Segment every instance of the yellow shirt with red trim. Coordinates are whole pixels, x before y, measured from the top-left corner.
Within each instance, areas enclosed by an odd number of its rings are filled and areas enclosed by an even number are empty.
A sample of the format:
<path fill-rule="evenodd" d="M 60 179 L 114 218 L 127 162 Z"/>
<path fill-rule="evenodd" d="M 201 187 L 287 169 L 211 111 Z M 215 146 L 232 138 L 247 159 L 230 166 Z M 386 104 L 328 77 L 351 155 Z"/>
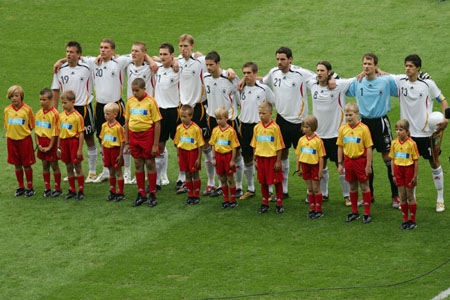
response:
<path fill-rule="evenodd" d="M 236 131 L 229 125 L 223 130 L 219 125 L 214 128 L 210 139 L 209 144 L 214 146 L 215 152 L 223 154 L 228 153 L 234 149 L 240 146 Z"/>
<path fill-rule="evenodd" d="M 50 139 L 55 136 L 59 136 L 60 127 L 59 116 L 59 112 L 52 106 L 47 112 L 43 108 L 39 110 L 36 114 L 36 121 L 35 134 L 40 137 L 45 137 Z"/>
<path fill-rule="evenodd" d="M 266 157 L 272 157 L 277 155 L 277 151 L 281 150 L 285 147 L 284 143 L 279 126 L 272 120 L 269 124 L 265 125 L 263 122 L 259 122 L 254 128 L 253 137 L 250 144 L 251 147 L 255 148 L 254 154 L 257 156 Z"/>
<path fill-rule="evenodd" d="M 102 141 L 102 146 L 106 147 L 107 148 L 120 147 L 121 143 L 123 143 L 125 140 L 124 130 L 120 123 L 116 121 L 113 125 L 110 125 L 108 121 L 103 123 L 99 137 Z"/>
<path fill-rule="evenodd" d="M 84 130 L 84 119 L 78 111 L 74 110 L 71 113 L 67 114 L 66 111 L 61 112 L 59 116 L 60 116 L 60 133 L 59 137 L 62 139 L 66 139 L 74 137 L 79 137 L 79 133 L 83 132 Z"/>
<path fill-rule="evenodd" d="M 142 132 L 147 130 L 151 128 L 155 122 L 159 122 L 162 118 L 156 100 L 152 97 L 146 94 L 143 98 L 139 100 L 135 97 L 132 97 L 127 100 L 125 111 L 125 117 L 128 121 L 129 126 L 129 130 L 133 132 Z"/>
<path fill-rule="evenodd" d="M 31 135 L 31 132 L 35 125 L 35 121 L 33 113 L 31 107 L 23 103 L 16 109 L 12 104 L 5 107 L 4 112 L 4 128 L 6 128 L 6 136 L 13 140 L 21 140 Z"/>
<path fill-rule="evenodd" d="M 319 163 L 319 158 L 325 156 L 326 154 L 323 142 L 315 133 L 314 136 L 310 138 L 306 135 L 302 136 L 299 140 L 295 153 L 299 156 L 299 160 L 300 162 L 314 165 Z"/>
<path fill-rule="evenodd" d="M 368 128 L 364 123 L 358 122 L 353 128 L 347 123 L 340 128 L 338 138 L 336 144 L 343 147 L 344 155 L 352 159 L 358 158 L 366 155 L 366 149 L 373 146 L 373 143 L 370 132 Z"/>
<path fill-rule="evenodd" d="M 182 123 L 177 126 L 176 133 L 174 140 L 175 145 L 180 149 L 189 150 L 193 150 L 202 147 L 205 143 L 203 138 L 202 131 L 196 123 L 192 122 L 189 126 L 186 126 Z"/>
<path fill-rule="evenodd" d="M 389 155 L 393 160 L 395 165 L 402 166 L 409 166 L 414 164 L 414 160 L 417 160 L 420 156 L 418 150 L 417 145 L 412 139 L 408 137 L 404 142 L 401 142 L 399 138 L 392 141 L 390 150 Z"/>

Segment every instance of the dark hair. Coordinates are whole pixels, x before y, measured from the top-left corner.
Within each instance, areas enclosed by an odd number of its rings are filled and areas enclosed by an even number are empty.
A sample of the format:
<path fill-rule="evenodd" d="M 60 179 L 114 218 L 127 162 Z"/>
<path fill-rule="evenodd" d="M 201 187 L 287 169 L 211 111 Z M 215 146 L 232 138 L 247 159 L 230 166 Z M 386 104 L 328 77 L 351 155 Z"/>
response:
<path fill-rule="evenodd" d="M 276 50 L 276 54 L 285 54 L 289 60 L 290 57 L 291 59 L 292 57 L 292 52 L 290 48 L 286 47 L 280 47 L 280 48 Z"/>
<path fill-rule="evenodd" d="M 212 60 L 216 63 L 220 62 L 220 55 L 215 51 L 211 51 L 213 52 L 210 52 L 206 55 L 205 60 Z"/>
<path fill-rule="evenodd" d="M 106 38 L 102 40 L 101 43 L 106 43 L 110 44 L 111 48 L 114 49 L 115 49 L 115 42 L 111 39 Z"/>
<path fill-rule="evenodd" d="M 145 88 L 145 81 L 141 78 L 137 78 L 133 80 L 132 85 L 133 86 L 137 86 L 142 89 L 143 88 Z"/>
<path fill-rule="evenodd" d="M 408 62 L 407 61 L 411 62 L 417 67 L 421 67 L 422 65 L 421 58 L 416 54 L 413 54 L 409 55 L 405 58 L 404 63 Z"/>
<path fill-rule="evenodd" d="M 172 44 L 165 42 L 166 43 L 162 43 L 159 47 L 159 49 L 169 49 L 169 52 L 170 54 L 174 53 L 174 48 Z"/>
<path fill-rule="evenodd" d="M 48 99 L 52 99 L 53 93 L 52 95 L 52 90 L 51 90 L 48 88 L 44 88 L 44 89 L 40 91 L 40 95 L 42 95 L 42 96 L 46 95 Z"/>
<path fill-rule="evenodd" d="M 327 71 L 331 71 L 329 75 L 327 77 L 327 83 L 333 75 L 332 68 L 332 66 L 330 62 L 326 61 L 320 61 L 316 64 L 316 68 L 318 65 L 322 65 L 326 67 Z"/>
<path fill-rule="evenodd" d="M 256 63 L 250 62 L 245 63 L 242 67 L 242 69 L 245 68 L 250 67 L 254 73 L 257 72 L 258 72 L 258 65 Z"/>
<path fill-rule="evenodd" d="M 367 59 L 372 60 L 374 61 L 374 65 L 378 65 L 378 58 L 375 54 L 371 53 L 367 53 L 363 55 L 362 59 L 366 58 Z"/>
<path fill-rule="evenodd" d="M 82 48 L 80 44 L 78 42 L 74 41 L 70 41 L 66 44 L 66 48 L 70 47 L 74 47 L 76 48 L 78 53 L 81 55 L 82 53 Z"/>

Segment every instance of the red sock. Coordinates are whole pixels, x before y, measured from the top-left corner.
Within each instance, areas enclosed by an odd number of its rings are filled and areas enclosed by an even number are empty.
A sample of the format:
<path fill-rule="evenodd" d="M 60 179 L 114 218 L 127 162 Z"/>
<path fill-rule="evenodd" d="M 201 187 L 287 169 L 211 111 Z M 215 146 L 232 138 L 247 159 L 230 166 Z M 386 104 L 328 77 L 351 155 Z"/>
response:
<path fill-rule="evenodd" d="M 358 192 L 350 192 L 350 199 L 352 206 L 352 213 L 358 213 Z"/>
<path fill-rule="evenodd" d="M 230 187 L 230 197 L 232 202 L 236 202 L 236 186 L 232 187 Z"/>
<path fill-rule="evenodd" d="M 226 202 L 230 201 L 229 200 L 228 186 L 226 185 L 221 187 L 223 194 L 225 203 Z M 231 191 L 231 188 L 230 189 Z"/>
<path fill-rule="evenodd" d="M 33 172 L 32 168 L 28 169 L 25 169 L 25 174 L 27 182 L 27 187 L 28 189 L 32 189 L 33 187 Z"/>
<path fill-rule="evenodd" d="M 406 202 L 405 204 L 401 203 L 400 205 L 402 213 L 404 223 L 405 222 L 409 221 L 408 220 L 408 205 Z"/>
<path fill-rule="evenodd" d="M 366 215 L 370 215 L 371 197 L 371 192 L 369 191 L 370 192 L 362 193 L 364 205 L 364 214 Z"/>
<path fill-rule="evenodd" d="M 269 188 L 267 184 L 261 184 L 261 191 L 262 195 L 263 205 L 265 205 L 269 206 L 269 200 L 268 202 L 269 194 Z"/>
<path fill-rule="evenodd" d="M 23 169 L 16 169 L 15 172 L 17 180 L 19 187 L 20 188 L 22 188 L 26 187 L 24 185 L 23 175 L 24 175 Z"/>
<path fill-rule="evenodd" d="M 83 193 L 84 195 L 84 182 L 85 178 L 84 175 L 80 175 L 82 176 L 78 176 L 77 178 L 79 191 Z"/>
<path fill-rule="evenodd" d="M 198 180 L 194 180 L 193 183 L 194 197 L 199 198 L 200 191 L 201 187 L 201 181 L 199 178 Z"/>
<path fill-rule="evenodd" d="M 114 177 L 109 177 L 110 186 L 110 190 L 112 193 L 116 193 L 116 178 Z"/>
<path fill-rule="evenodd" d="M 310 206 L 310 210 L 314 211 L 315 209 L 315 199 L 314 194 L 313 195 L 312 193 L 307 195 L 308 197 L 308 198 Z"/>
<path fill-rule="evenodd" d="M 409 204 L 410 215 L 411 221 L 415 223 L 416 222 L 415 217 L 416 215 L 417 203 L 413 204 Z"/>
<path fill-rule="evenodd" d="M 50 173 L 47 173 L 43 172 L 44 184 L 46 190 L 50 190 L 51 189 L 50 182 Z"/>
<path fill-rule="evenodd" d="M 156 172 L 154 173 L 148 173 L 148 177 L 149 189 L 150 193 L 154 193 L 152 194 L 156 195 L 156 184 L 157 174 Z"/>
<path fill-rule="evenodd" d="M 122 195 L 124 194 L 124 179 L 118 179 L 118 193 Z"/>
<path fill-rule="evenodd" d="M 75 193 L 76 189 L 75 188 L 75 177 L 68 177 L 68 178 L 70 189 L 71 192 Z"/>
<path fill-rule="evenodd" d="M 136 179 L 138 190 L 139 193 L 144 197 L 146 197 L 145 186 L 145 172 L 135 172 Z"/>
<path fill-rule="evenodd" d="M 190 197 L 194 197 L 193 186 L 193 182 L 191 181 L 186 181 L 185 183 L 186 187 L 188 190 L 188 196 Z"/>
<path fill-rule="evenodd" d="M 322 193 L 318 194 L 316 194 L 314 195 L 316 204 L 315 205 L 315 210 L 319 212 L 322 212 Z"/>
<path fill-rule="evenodd" d="M 61 191 L 61 173 L 54 173 L 55 189 L 56 190 Z"/>
<path fill-rule="evenodd" d="M 275 184 L 277 200 L 276 204 L 280 206 L 283 206 L 283 187 L 281 182 Z"/>

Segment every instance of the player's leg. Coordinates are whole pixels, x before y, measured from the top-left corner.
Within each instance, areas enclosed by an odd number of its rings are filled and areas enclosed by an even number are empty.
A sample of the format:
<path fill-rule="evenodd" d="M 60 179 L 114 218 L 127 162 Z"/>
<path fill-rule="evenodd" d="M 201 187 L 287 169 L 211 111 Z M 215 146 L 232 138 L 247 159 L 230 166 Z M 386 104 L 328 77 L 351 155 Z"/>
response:
<path fill-rule="evenodd" d="M 18 184 L 18 187 L 16 191 L 15 196 L 16 197 L 23 195 L 24 195 L 25 191 L 24 180 L 24 173 L 22 165 L 15 165 L 15 173 Z"/>
<path fill-rule="evenodd" d="M 398 189 L 399 194 L 401 203 L 400 204 L 401 210 L 402 212 L 403 222 L 400 228 L 403 229 L 407 229 L 408 225 L 408 204 L 406 190 L 405 186 L 402 183 L 397 183 L 399 184 Z M 397 181 L 398 182 L 398 178 Z"/>
<path fill-rule="evenodd" d="M 115 170 L 111 164 L 109 167 L 108 166 L 110 176 L 109 178 L 110 188 L 110 192 L 108 196 L 106 197 L 106 201 L 111 201 L 115 200 L 116 192 L 116 174 Z"/>
<path fill-rule="evenodd" d="M 253 130 L 254 124 L 241 123 L 241 138 L 242 136 L 241 150 L 244 162 L 244 172 L 247 184 L 247 191 L 240 198 L 240 200 L 244 200 L 249 198 L 255 196 L 255 190 L 254 177 L 255 173 L 253 157 L 253 148 L 249 145 L 253 135 Z"/>
<path fill-rule="evenodd" d="M 85 178 L 82 167 L 82 163 L 80 162 L 74 163 L 74 165 L 78 186 L 79 192 L 78 190 L 77 200 L 81 200 L 84 199 L 84 184 Z"/>
<path fill-rule="evenodd" d="M 371 194 L 369 185 L 368 181 L 360 181 L 360 186 L 363 198 L 364 208 L 363 223 L 367 223 L 371 222 L 371 213 L 370 209 L 371 203 Z"/>
<path fill-rule="evenodd" d="M 314 218 L 315 212 L 315 202 L 316 200 L 313 191 L 313 187 L 312 180 L 310 179 L 304 179 L 307 188 L 307 192 L 308 202 L 310 206 L 310 210 L 307 215 L 307 218 L 312 219 Z M 304 172 L 305 172 L 304 168 L 303 171 Z"/>
<path fill-rule="evenodd" d="M 50 197 L 51 197 L 51 193 L 50 176 L 50 161 L 48 161 L 44 159 L 43 161 L 42 159 L 42 172 L 44 183 L 44 188 L 45 188 L 43 196 L 47 198 Z"/>
<path fill-rule="evenodd" d="M 60 170 L 58 161 L 52 161 L 51 160 L 50 165 L 53 171 L 54 183 L 55 184 L 54 189 L 52 192 L 51 197 L 57 197 L 61 195 L 62 194 L 61 183 L 61 172 Z"/>
<path fill-rule="evenodd" d="M 147 168 L 147 172 L 149 187 L 149 206 L 151 207 L 156 206 L 157 202 L 156 201 L 156 176 L 157 178 L 156 169 L 156 165 L 155 158 L 146 158 L 145 160 L 145 164 Z"/>
<path fill-rule="evenodd" d="M 163 169 L 163 167 L 165 159 L 165 146 L 166 142 L 164 141 L 160 141 L 159 144 L 159 149 L 164 151 L 160 151 L 160 155 L 155 158 L 156 166 L 156 170 L 157 176 L 156 181 L 156 185 L 160 187 L 161 185 L 161 177 Z"/>
<path fill-rule="evenodd" d="M 319 218 L 323 216 L 322 210 L 322 206 L 323 196 L 321 192 L 321 187 L 320 180 L 312 180 L 312 187 L 314 195 L 315 201 L 315 213 L 314 218 Z"/>
<path fill-rule="evenodd" d="M 226 176 L 226 180 L 228 184 L 230 192 L 230 201 L 235 204 L 236 204 L 236 200 L 237 196 L 236 197 L 237 186 L 234 178 L 234 174 L 227 174 Z M 230 208 L 234 208 L 236 206 L 234 205 Z"/>
<path fill-rule="evenodd" d="M 194 172 L 192 172 L 193 191 L 194 197 L 192 201 L 192 204 L 198 204 L 200 201 L 200 196 L 199 198 L 201 186 L 201 180 L 199 175 L 199 171 L 198 170 Z"/>
<path fill-rule="evenodd" d="M 221 188 L 224 199 L 224 202 L 223 202 L 221 207 L 224 208 L 228 208 L 229 202 L 230 200 L 229 195 L 229 191 L 227 181 L 227 176 L 224 172 L 223 174 L 218 174 L 219 179 L 221 183 Z M 217 171 L 217 166 L 216 169 Z"/>
<path fill-rule="evenodd" d="M 406 187 L 406 196 L 408 201 L 408 205 L 410 214 L 410 218 L 409 225 L 407 229 L 411 230 L 417 227 L 416 220 L 416 215 L 417 205 L 416 200 L 414 194 L 414 187 Z"/>
<path fill-rule="evenodd" d="M 167 185 L 170 183 L 168 177 L 167 173 L 168 167 L 169 153 L 167 147 L 164 147 L 164 152 L 163 150 L 164 158 L 162 166 L 160 181 L 161 179 L 161 185 Z"/>
<path fill-rule="evenodd" d="M 439 156 L 437 154 L 435 157 L 431 157 L 429 160 L 430 165 L 432 170 L 433 180 L 437 192 L 436 209 L 437 212 L 441 212 L 445 210 L 444 201 L 444 174 L 439 160 Z M 436 152 L 439 153 L 439 150 Z"/>
<path fill-rule="evenodd" d="M 396 209 L 398 209 L 400 205 L 400 203 L 398 197 L 398 189 L 395 183 L 394 183 L 392 174 L 391 170 L 391 166 L 392 160 L 389 156 L 389 152 L 388 151 L 384 151 L 383 153 L 382 151 L 382 157 L 387 169 L 388 173 L 388 177 L 390 184 L 391 188 L 392 202 L 392 207 Z"/>
<path fill-rule="evenodd" d="M 76 197 L 77 193 L 76 195 L 75 177 L 74 164 L 70 162 L 69 162 L 67 163 L 66 164 L 66 169 L 68 178 L 69 186 L 69 192 L 66 194 L 65 199 L 68 199 Z"/>
<path fill-rule="evenodd" d="M 320 180 L 320 190 L 323 197 L 323 200 L 328 200 L 329 196 L 328 194 L 328 190 L 329 174 L 327 166 L 327 159 L 324 159 L 323 173 L 323 177 Z"/>

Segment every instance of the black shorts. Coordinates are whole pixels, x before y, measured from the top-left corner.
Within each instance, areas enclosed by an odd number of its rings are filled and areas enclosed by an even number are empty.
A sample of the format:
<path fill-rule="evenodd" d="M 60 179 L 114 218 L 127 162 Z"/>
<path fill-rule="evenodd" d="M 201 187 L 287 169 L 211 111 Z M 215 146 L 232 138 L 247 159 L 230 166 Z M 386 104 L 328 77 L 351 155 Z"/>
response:
<path fill-rule="evenodd" d="M 431 160 L 433 159 L 432 151 L 432 138 L 431 136 L 429 137 L 411 137 L 413 141 L 417 144 L 417 146 L 420 156 L 424 158 L 424 159 Z M 438 156 L 442 153 L 439 151 Z"/>
<path fill-rule="evenodd" d="M 101 132 L 102 124 L 107 121 L 106 120 L 104 116 L 104 106 L 107 104 L 100 103 L 96 103 L 95 112 L 95 120 L 96 134 L 98 138 Z M 118 102 L 114 102 L 119 105 L 119 111 L 118 115 L 116 119 L 123 127 L 125 123 L 124 113 L 125 107 L 124 103 L 121 98 Z"/>
<path fill-rule="evenodd" d="M 390 150 L 392 139 L 392 135 L 391 128 L 389 120 L 387 116 L 382 116 L 384 117 L 373 119 L 361 118 L 361 122 L 366 125 L 367 125 L 370 131 L 373 142 L 373 149 L 375 149 L 379 152 L 387 152 Z"/>
<path fill-rule="evenodd" d="M 159 109 L 162 117 L 160 124 L 161 124 L 160 142 L 166 142 L 169 138 L 169 137 L 173 140 L 175 136 L 177 126 L 180 124 L 180 120 L 178 112 L 178 110 L 175 106 L 175 108 L 166 108 L 168 109 L 161 108 Z"/>
<path fill-rule="evenodd" d="M 253 155 L 253 149 L 250 145 L 251 141 L 253 137 L 253 133 L 254 127 L 258 123 L 245 123 L 241 122 L 240 125 L 239 133 L 241 137 L 241 145 L 242 153 L 243 157 L 252 157 Z"/>
<path fill-rule="evenodd" d="M 95 121 L 93 112 L 91 104 L 89 103 L 88 105 L 84 106 L 74 106 L 75 111 L 76 110 L 83 116 L 84 120 L 84 124 L 85 130 L 84 132 L 85 136 L 89 136 L 94 134 L 95 132 Z"/>
<path fill-rule="evenodd" d="M 277 114 L 276 117 L 276 123 L 279 125 L 280 129 L 283 139 L 285 145 L 285 149 L 289 149 L 292 144 L 294 148 L 296 148 L 299 140 L 303 135 L 303 133 L 301 129 L 301 123 L 297 124 L 286 121 L 281 115 Z"/>
<path fill-rule="evenodd" d="M 338 156 L 337 154 L 338 150 L 338 146 L 336 145 L 337 139 L 338 138 L 329 138 L 327 139 L 322 139 L 326 153 L 325 159 L 329 159 L 330 161 L 337 162 L 338 160 Z"/>
<path fill-rule="evenodd" d="M 207 117 L 205 109 L 203 103 L 197 103 L 194 108 L 194 114 L 192 120 L 194 122 L 201 128 L 203 137 L 205 140 L 209 140 L 211 133 L 209 130 L 207 122 Z"/>
<path fill-rule="evenodd" d="M 234 119 L 236 120 L 227 120 L 227 123 L 235 129 L 238 139 L 239 143 L 242 144 L 242 141 L 239 129 L 240 125 L 239 125 L 240 123 L 238 119 Z M 217 126 L 218 126 L 216 119 L 216 118 L 208 116 L 207 118 L 207 122 L 209 129 L 209 130 L 212 134 L 213 129 Z"/>

